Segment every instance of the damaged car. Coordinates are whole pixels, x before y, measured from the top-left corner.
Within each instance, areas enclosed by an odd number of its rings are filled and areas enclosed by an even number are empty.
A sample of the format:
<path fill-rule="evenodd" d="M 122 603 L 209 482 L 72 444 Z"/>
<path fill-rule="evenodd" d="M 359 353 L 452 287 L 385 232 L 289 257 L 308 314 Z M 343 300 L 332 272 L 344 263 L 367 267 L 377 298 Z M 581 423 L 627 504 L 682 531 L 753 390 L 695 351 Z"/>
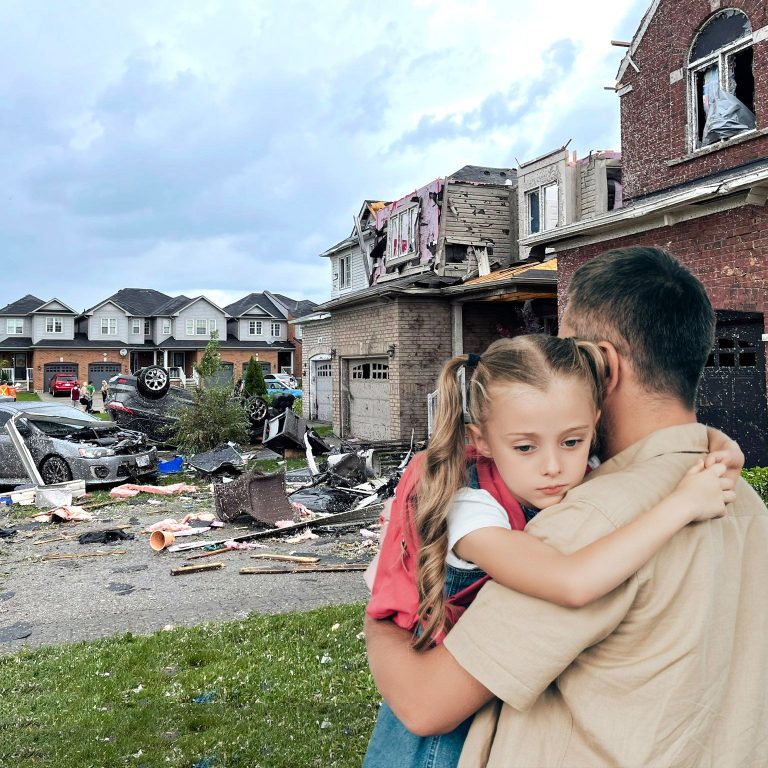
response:
<path fill-rule="evenodd" d="M 133 429 L 144 433 L 150 441 L 159 444 L 169 444 L 170 436 L 177 421 L 177 410 L 194 403 L 191 391 L 170 385 L 169 373 L 161 366 L 149 366 L 132 375 L 122 374 L 112 377 L 109 382 L 109 396 L 104 408 L 112 420 L 126 429 Z M 265 399 L 255 396 L 244 400 L 243 404 L 253 435 L 260 436 L 269 413 L 269 407 Z"/>
<path fill-rule="evenodd" d="M 45 484 L 51 484 L 82 479 L 88 485 L 102 485 L 155 474 L 157 470 L 158 460 L 156 449 L 148 445 L 144 434 L 124 429 L 113 423 L 104 421 L 66 405 L 26 402 L 0 404 L 0 485 L 15 485 L 30 481 L 21 455 L 13 440 L 13 427 L 21 439 Z"/>

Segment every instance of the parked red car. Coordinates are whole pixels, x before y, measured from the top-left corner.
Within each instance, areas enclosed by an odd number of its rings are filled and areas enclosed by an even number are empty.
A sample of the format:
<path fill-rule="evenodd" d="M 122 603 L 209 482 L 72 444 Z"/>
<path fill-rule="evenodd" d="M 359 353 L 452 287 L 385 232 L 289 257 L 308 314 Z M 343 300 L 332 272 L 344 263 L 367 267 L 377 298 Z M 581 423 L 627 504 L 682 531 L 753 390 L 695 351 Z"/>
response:
<path fill-rule="evenodd" d="M 73 374 L 57 373 L 51 377 L 49 384 L 49 394 L 55 397 L 60 394 L 69 395 L 72 389 L 79 384 L 77 377 Z"/>

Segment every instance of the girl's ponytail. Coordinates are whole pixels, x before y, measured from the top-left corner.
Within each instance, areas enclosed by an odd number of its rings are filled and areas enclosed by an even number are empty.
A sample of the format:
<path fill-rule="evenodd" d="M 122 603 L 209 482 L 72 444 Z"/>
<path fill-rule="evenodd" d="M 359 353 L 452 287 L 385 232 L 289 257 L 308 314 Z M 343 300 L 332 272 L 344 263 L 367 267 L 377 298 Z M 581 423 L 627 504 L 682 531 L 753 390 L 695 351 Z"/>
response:
<path fill-rule="evenodd" d="M 421 544 L 418 561 L 419 620 L 423 631 L 414 644 L 416 649 L 428 647 L 445 626 L 445 602 L 444 589 L 448 543 L 447 518 L 454 495 L 466 482 L 465 435 L 462 394 L 457 374 L 463 365 L 476 363 L 475 356 L 463 355 L 449 360 L 442 368 L 438 384 L 437 409 L 433 433 L 426 451 L 423 473 L 418 489 L 415 517 L 415 525 Z"/>

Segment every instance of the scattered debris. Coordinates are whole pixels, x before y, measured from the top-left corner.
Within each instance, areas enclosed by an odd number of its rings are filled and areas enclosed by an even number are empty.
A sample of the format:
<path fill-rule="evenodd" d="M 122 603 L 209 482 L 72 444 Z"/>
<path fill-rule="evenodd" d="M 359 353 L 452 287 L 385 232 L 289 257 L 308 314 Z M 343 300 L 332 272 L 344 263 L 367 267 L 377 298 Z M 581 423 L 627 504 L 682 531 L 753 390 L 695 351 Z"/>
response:
<path fill-rule="evenodd" d="M 299 516 L 286 497 L 282 473 L 266 474 L 251 470 L 235 481 L 227 484 L 214 484 L 213 489 L 216 513 L 221 521 L 230 522 L 243 514 L 248 514 L 259 523 L 272 526 L 276 525 L 277 521 L 288 519 L 296 521 Z"/>
<path fill-rule="evenodd" d="M 119 541 L 134 540 L 133 534 L 128 533 L 121 527 L 85 532 L 78 537 L 79 544 L 111 544 Z"/>
<path fill-rule="evenodd" d="M 150 547 L 156 552 L 162 551 L 173 545 L 176 536 L 171 531 L 165 530 L 155 530 L 150 534 L 149 543 Z"/>
<path fill-rule="evenodd" d="M 309 565 L 305 565 L 293 567 L 244 567 L 240 569 L 239 574 L 282 574 L 322 572 L 334 572 L 363 571 L 367 569 L 368 563 L 343 563 L 345 564 Z"/>
<path fill-rule="evenodd" d="M 188 462 L 190 466 L 198 470 L 207 474 L 215 474 L 225 472 L 229 472 L 240 474 L 245 465 L 245 459 L 235 448 L 232 444 L 225 444 L 207 452 L 196 454 L 189 458 Z"/>
<path fill-rule="evenodd" d="M 306 530 L 299 534 L 295 536 L 287 538 L 286 542 L 294 544 L 295 543 L 299 543 L 303 541 L 320 538 L 319 536 L 311 531 L 308 527 Z"/>
<path fill-rule="evenodd" d="M 183 456 L 177 456 L 172 459 L 165 461 L 160 461 L 158 465 L 158 471 L 163 474 L 172 474 L 180 472 L 183 467 Z"/>
<path fill-rule="evenodd" d="M 115 487 L 110 490 L 110 495 L 120 498 L 126 498 L 133 497 L 141 493 L 148 493 L 162 495 L 172 495 L 197 491 L 196 487 L 182 482 L 170 485 L 164 486 L 125 484 Z"/>
<path fill-rule="evenodd" d="M 55 522 L 78 522 L 87 521 L 89 522 L 93 520 L 93 515 L 89 512 L 78 506 L 60 506 L 46 513 L 38 514 L 31 518 L 34 522 L 42 522 L 46 523 Z"/>
<path fill-rule="evenodd" d="M 181 566 L 171 569 L 171 575 L 182 575 L 190 573 L 194 573 L 220 569 L 224 567 L 224 563 L 220 562 L 216 562 L 214 563 L 210 563 L 197 565 Z"/>
<path fill-rule="evenodd" d="M 297 563 L 310 564 L 318 563 L 321 558 L 314 556 L 308 556 L 288 555 L 276 553 L 259 553 L 251 555 L 251 559 L 266 559 L 278 561 L 293 562 Z"/>
<path fill-rule="evenodd" d="M 110 552 L 105 552 L 101 551 L 90 553 L 68 554 L 54 554 L 46 555 L 41 558 L 43 561 L 66 560 L 71 560 L 96 557 L 101 557 L 126 554 L 127 550 L 114 550 Z"/>

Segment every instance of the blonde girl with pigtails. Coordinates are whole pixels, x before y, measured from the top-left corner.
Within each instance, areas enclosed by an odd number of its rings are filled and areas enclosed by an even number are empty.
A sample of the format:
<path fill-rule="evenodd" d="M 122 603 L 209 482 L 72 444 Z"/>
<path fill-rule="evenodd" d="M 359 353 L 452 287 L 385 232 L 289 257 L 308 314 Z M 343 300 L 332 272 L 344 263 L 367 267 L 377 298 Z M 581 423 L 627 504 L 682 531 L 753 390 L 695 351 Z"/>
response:
<path fill-rule="evenodd" d="M 420 651 L 440 641 L 488 578 L 525 594 L 576 609 L 602 597 L 632 575 L 679 530 L 690 523 L 720 517 L 733 497 L 733 480 L 724 476 L 726 469 L 740 466 L 743 459 L 736 445 L 719 436 L 719 450 L 694 466 L 668 498 L 624 527 L 575 552 L 561 552 L 522 530 L 536 512 L 558 504 L 568 491 L 588 477 L 591 450 L 595 444 L 607 365 L 599 348 L 591 342 L 538 335 L 497 340 L 483 353 L 457 356 L 444 364 L 439 378 L 436 423 L 427 449 L 412 460 L 397 489 L 367 612 L 375 619 L 389 618 L 414 632 L 414 647 Z M 384 702 L 366 754 L 365 768 L 393 765 L 424 768 L 447 768 L 457 765 L 470 720 L 442 736 L 418 737 L 407 731 Z M 466 367 L 468 418 L 466 426 L 458 373 Z"/>

